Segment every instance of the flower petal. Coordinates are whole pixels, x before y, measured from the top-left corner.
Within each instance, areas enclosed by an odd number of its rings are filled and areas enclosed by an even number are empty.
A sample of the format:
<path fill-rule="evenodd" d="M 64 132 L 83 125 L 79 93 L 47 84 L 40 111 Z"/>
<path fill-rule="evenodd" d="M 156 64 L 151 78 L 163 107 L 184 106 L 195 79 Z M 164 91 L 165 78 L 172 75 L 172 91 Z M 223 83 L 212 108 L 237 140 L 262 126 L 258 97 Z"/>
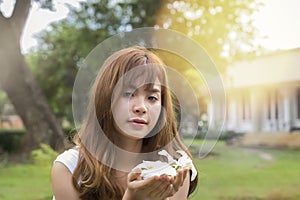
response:
<path fill-rule="evenodd" d="M 155 161 L 144 161 L 136 166 L 131 170 L 133 171 L 137 169 L 141 169 L 142 171 L 141 175 L 143 179 L 147 179 L 153 176 L 159 176 L 163 174 L 164 174 L 175 177 L 177 175 L 177 171 L 186 168 L 190 169 L 192 171 L 191 180 L 192 181 L 196 178 L 197 172 L 190 157 L 184 151 L 180 150 L 176 151 L 178 153 L 182 155 L 178 160 L 175 160 L 166 150 L 159 151 L 158 154 L 167 157 L 168 161 L 169 162 Z"/>
<path fill-rule="evenodd" d="M 177 163 L 176 159 L 175 161 L 174 159 L 166 150 L 162 150 L 158 152 L 158 154 L 163 156 L 167 157 L 168 161 L 168 163 Z"/>
<path fill-rule="evenodd" d="M 177 150 L 179 151 L 175 151 L 182 155 L 183 156 L 178 159 L 178 166 L 179 164 L 182 168 L 186 168 L 187 167 L 192 171 L 191 180 L 192 181 L 196 178 L 197 172 L 197 171 L 191 159 L 186 153 L 187 152 L 185 152 L 181 150 Z"/>
<path fill-rule="evenodd" d="M 169 176 L 175 177 L 177 173 L 175 169 L 172 167 L 168 165 L 165 165 L 165 167 L 152 170 L 143 170 L 141 176 L 142 174 L 143 179 L 147 179 L 153 176 L 159 176 L 163 174 L 165 174 Z"/>

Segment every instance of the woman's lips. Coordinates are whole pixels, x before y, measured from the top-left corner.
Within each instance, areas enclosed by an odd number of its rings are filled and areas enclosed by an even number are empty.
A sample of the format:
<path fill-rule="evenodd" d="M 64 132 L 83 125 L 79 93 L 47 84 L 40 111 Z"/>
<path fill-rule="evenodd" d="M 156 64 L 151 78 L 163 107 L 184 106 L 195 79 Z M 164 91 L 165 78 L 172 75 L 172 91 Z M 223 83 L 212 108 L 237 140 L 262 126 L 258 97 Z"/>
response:
<path fill-rule="evenodd" d="M 138 119 L 133 119 L 135 120 L 131 120 L 135 123 L 147 124 L 148 123 L 144 120 Z"/>
<path fill-rule="evenodd" d="M 132 119 L 128 121 L 135 126 L 142 127 L 146 126 L 148 124 L 146 120 L 142 119 Z"/>

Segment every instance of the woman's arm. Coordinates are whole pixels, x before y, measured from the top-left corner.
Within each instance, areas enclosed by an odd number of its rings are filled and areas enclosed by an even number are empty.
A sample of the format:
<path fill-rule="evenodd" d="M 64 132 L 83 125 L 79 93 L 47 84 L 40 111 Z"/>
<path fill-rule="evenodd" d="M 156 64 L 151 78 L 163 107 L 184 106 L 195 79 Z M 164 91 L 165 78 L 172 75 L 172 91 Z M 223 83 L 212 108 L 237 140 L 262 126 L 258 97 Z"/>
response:
<path fill-rule="evenodd" d="M 76 189 L 74 188 L 72 179 L 72 175 L 65 165 L 59 162 L 55 162 L 52 168 L 52 185 L 53 193 L 55 197 L 56 200 L 64 200 L 66 199 L 79 200 L 79 195 Z"/>

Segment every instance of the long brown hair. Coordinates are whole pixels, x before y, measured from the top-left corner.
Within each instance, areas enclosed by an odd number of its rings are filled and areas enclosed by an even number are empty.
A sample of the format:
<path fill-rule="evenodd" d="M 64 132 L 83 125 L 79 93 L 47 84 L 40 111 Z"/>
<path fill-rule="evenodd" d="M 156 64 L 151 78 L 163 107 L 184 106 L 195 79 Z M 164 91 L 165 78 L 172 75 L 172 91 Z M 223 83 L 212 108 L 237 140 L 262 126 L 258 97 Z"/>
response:
<path fill-rule="evenodd" d="M 152 152 L 167 147 L 168 151 L 174 156 L 178 156 L 175 151 L 181 149 L 185 151 L 191 157 L 190 153 L 183 144 L 178 133 L 176 121 L 174 113 L 171 94 L 168 88 L 166 72 L 163 66 L 163 62 L 153 52 L 142 47 L 131 47 L 119 51 L 111 55 L 104 63 L 96 79 L 92 88 L 88 109 L 88 113 L 84 123 L 76 138 L 75 142 L 79 147 L 80 154 L 78 163 L 74 173 L 73 183 L 79 192 L 81 199 L 121 199 L 125 191 L 121 186 L 112 176 L 114 172 L 112 166 L 115 161 L 113 157 L 115 149 L 108 142 L 114 143 L 113 127 L 114 127 L 112 111 L 111 112 L 112 100 L 112 96 L 117 83 L 127 72 L 134 68 L 139 67 L 144 69 L 143 74 L 134 72 L 132 76 L 145 78 L 144 83 L 153 83 L 154 79 L 158 78 L 161 84 L 161 95 L 163 111 L 161 113 L 155 129 L 158 130 L 158 133 L 143 139 L 143 143 L 142 152 Z M 189 195 L 195 190 L 197 183 L 197 178 L 192 182 L 190 182 Z M 102 163 L 100 159 L 105 159 L 107 163 Z M 152 64 L 152 68 L 148 66 Z"/>

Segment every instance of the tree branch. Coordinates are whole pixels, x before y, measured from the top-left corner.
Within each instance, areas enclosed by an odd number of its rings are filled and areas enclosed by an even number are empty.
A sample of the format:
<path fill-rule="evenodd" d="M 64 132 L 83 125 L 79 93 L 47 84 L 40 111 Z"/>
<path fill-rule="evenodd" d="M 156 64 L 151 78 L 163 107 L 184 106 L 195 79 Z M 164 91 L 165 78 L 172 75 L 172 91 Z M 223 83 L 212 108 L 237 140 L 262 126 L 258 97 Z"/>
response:
<path fill-rule="evenodd" d="M 22 32 L 26 22 L 29 12 L 31 4 L 31 0 L 16 0 L 15 6 L 11 17 L 11 21 L 13 24 L 15 30 L 17 34 L 21 35 Z"/>

